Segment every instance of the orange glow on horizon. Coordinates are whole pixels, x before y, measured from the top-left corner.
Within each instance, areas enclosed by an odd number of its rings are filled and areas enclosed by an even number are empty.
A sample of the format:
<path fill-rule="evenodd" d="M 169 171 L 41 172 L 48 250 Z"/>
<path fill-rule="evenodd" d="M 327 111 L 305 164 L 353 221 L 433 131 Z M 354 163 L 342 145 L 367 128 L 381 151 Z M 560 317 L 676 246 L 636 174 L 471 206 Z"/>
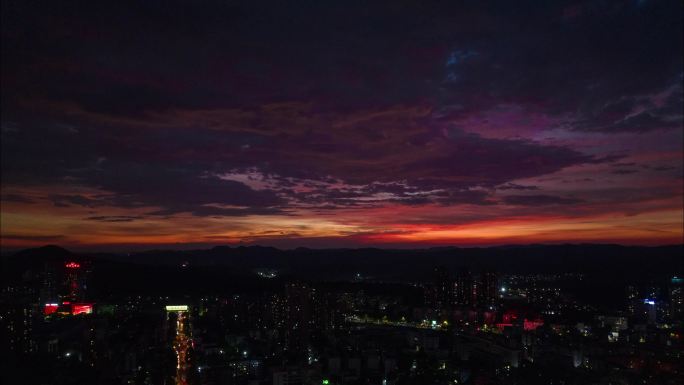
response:
<path fill-rule="evenodd" d="M 154 221 L 141 221 L 154 230 L 147 233 L 143 231 L 134 232 L 132 228 L 142 228 L 141 224 L 132 225 L 128 223 L 114 225 L 105 223 L 85 224 L 72 223 L 69 227 L 82 229 L 77 235 L 52 240 L 37 233 L 36 239 L 15 237 L 2 231 L 2 248 L 19 248 L 40 246 L 50 243 L 79 248 L 91 248 L 115 246 L 148 247 L 170 247 L 195 244 L 202 245 L 237 244 L 271 244 L 283 239 L 296 240 L 301 239 L 303 244 L 312 239 L 335 239 L 357 246 L 375 245 L 428 247 L 434 245 L 482 245 L 576 242 L 613 243 L 653 245 L 682 243 L 683 212 L 679 210 L 646 213 L 632 216 L 612 215 L 572 218 L 557 216 L 526 216 L 475 221 L 462 224 L 398 223 L 388 223 L 378 216 L 376 224 L 364 217 L 365 222 L 351 209 L 348 213 L 341 212 L 338 217 L 248 217 L 230 220 L 206 219 L 188 216 L 172 222 Z M 405 209 L 404 214 L 415 214 L 421 210 Z"/>

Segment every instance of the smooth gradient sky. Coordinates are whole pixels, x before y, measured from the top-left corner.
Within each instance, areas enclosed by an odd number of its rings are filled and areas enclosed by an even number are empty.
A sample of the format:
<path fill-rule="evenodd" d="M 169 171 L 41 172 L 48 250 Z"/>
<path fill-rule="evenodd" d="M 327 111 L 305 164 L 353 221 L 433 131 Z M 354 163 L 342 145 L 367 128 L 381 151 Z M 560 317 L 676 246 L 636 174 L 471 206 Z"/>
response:
<path fill-rule="evenodd" d="M 241 243 L 296 247 L 411 247 L 561 242 L 606 242 L 628 244 L 683 243 L 683 1 L 451 1 L 329 2 L 179 1 L 111 2 L 106 6 L 91 3 L 2 1 L 2 150 L 1 239 L 4 250 L 50 243 L 81 249 L 120 249 L 198 246 Z"/>

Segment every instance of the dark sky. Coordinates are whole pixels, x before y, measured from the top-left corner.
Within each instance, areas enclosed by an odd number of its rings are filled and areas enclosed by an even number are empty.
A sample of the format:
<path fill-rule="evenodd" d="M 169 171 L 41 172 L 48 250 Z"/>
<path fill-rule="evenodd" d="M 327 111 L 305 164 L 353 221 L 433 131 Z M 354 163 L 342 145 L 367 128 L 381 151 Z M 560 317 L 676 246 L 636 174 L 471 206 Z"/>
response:
<path fill-rule="evenodd" d="M 392 1 L 388 2 L 348 1 L 277 2 L 241 1 L 43 2 L 2 1 L 2 248 L 12 248 L 51 243 L 75 247 L 107 248 L 256 243 L 287 247 L 471 245 L 544 242 L 682 243 L 683 101 L 682 1 Z"/>

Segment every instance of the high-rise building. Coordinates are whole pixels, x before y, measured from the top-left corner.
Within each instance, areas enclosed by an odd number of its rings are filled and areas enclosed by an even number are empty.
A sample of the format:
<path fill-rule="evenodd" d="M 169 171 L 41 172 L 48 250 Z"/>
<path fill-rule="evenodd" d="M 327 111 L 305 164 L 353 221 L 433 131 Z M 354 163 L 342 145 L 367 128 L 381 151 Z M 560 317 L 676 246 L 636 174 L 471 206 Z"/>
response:
<path fill-rule="evenodd" d="M 34 340 L 33 329 L 36 316 L 35 306 L 31 304 L 16 301 L 13 303 L 3 303 L 0 307 L 0 346 L 1 344 L 0 353 L 4 350 L 14 354 L 21 353 L 30 353 L 36 351 L 36 341 Z"/>
<path fill-rule="evenodd" d="M 456 279 L 455 285 L 456 297 L 456 304 L 463 306 L 472 306 L 476 301 L 476 292 L 474 284 L 472 275 L 470 271 L 466 269 L 461 269 L 458 273 Z"/>
<path fill-rule="evenodd" d="M 495 304 L 498 294 L 498 281 L 497 276 L 494 272 L 490 271 L 485 271 L 480 274 L 476 292 L 478 305 L 483 306 L 490 306 Z"/>
<path fill-rule="evenodd" d="M 71 261 L 64 264 L 64 268 L 63 299 L 72 302 L 81 302 L 85 300 L 85 296 L 86 282 L 85 278 L 86 274 L 85 267 L 82 263 Z"/>
<path fill-rule="evenodd" d="M 290 349 L 302 349 L 310 342 L 311 332 L 315 326 L 315 318 L 313 317 L 315 290 L 305 283 L 297 282 L 291 282 L 286 285 L 285 290 L 285 313 L 284 334 L 286 346 Z"/>
<path fill-rule="evenodd" d="M 435 310 L 445 309 L 451 306 L 454 301 L 454 286 L 453 281 L 447 269 L 441 265 L 433 270 L 433 280 L 428 291 L 428 305 Z"/>
<path fill-rule="evenodd" d="M 627 286 L 626 291 L 627 308 L 629 316 L 635 316 L 637 312 L 637 309 L 640 305 L 640 297 L 638 288 L 630 285 L 631 286 Z"/>
<path fill-rule="evenodd" d="M 684 278 L 676 276 L 670 279 L 669 290 L 670 313 L 673 320 L 680 322 L 684 321 Z"/>
<path fill-rule="evenodd" d="M 87 278 L 91 271 L 91 265 L 90 261 L 80 260 L 81 261 L 56 259 L 46 262 L 42 271 L 42 279 L 39 297 L 39 302 L 43 308 L 44 315 L 59 314 L 68 314 L 75 315 L 85 313 L 91 313 L 93 308 L 93 304 L 84 302 L 87 300 Z"/>
<path fill-rule="evenodd" d="M 43 267 L 41 278 L 41 282 L 39 298 L 39 302 L 43 304 L 50 304 L 59 302 L 59 281 L 58 277 L 61 270 L 61 266 L 55 263 L 46 262 Z"/>

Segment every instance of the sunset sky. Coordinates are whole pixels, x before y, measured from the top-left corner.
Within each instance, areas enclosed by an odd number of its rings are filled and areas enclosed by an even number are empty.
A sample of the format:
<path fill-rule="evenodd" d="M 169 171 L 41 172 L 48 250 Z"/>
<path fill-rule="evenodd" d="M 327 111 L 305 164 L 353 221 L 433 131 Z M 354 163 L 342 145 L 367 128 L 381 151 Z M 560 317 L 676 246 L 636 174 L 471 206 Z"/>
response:
<path fill-rule="evenodd" d="M 683 1 L 390 1 L 290 2 L 178 1 L 112 2 L 107 6 L 85 3 L 2 1 L 1 150 L 1 243 L 3 250 L 57 243 L 74 249 L 117 250 L 245 244 L 271 245 L 281 247 L 420 247 L 575 242 L 659 245 L 683 243 Z"/>

